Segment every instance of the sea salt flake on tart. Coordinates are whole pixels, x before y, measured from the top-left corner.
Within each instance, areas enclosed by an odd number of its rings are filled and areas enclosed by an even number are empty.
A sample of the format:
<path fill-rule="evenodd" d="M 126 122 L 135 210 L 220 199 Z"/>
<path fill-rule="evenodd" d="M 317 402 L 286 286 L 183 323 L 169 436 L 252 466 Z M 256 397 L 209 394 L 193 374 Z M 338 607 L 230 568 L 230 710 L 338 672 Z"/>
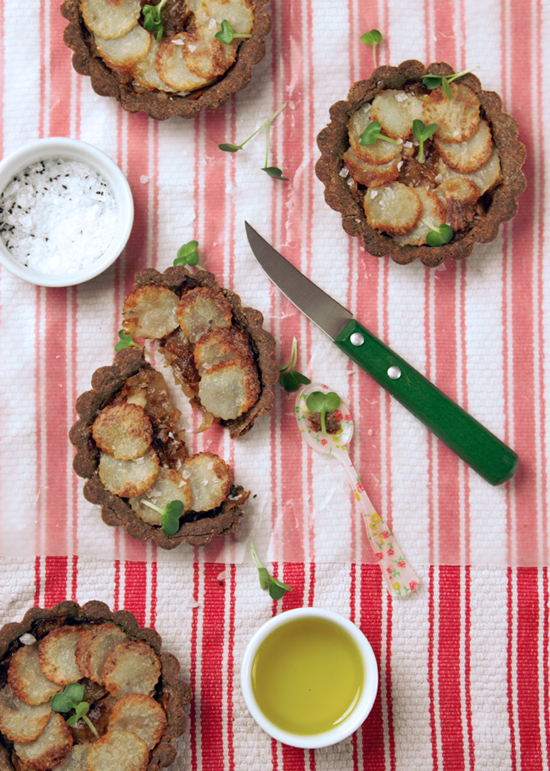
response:
<path fill-rule="evenodd" d="M 111 66 L 126 69 L 130 68 L 142 60 L 147 54 L 151 45 L 152 38 L 148 31 L 138 24 L 125 34 L 120 37 L 113 39 L 105 39 L 95 34 L 95 43 L 98 51 L 104 61 Z"/>
<path fill-rule="evenodd" d="M 103 684 L 103 670 L 106 659 L 114 647 L 127 639 L 126 634 L 114 624 L 109 623 L 93 626 L 82 633 L 77 643 L 75 653 L 77 664 L 83 676 L 99 684 Z"/>
<path fill-rule="evenodd" d="M 191 487 L 192 497 L 192 510 L 197 512 L 209 511 L 218 507 L 227 497 L 233 484 L 233 476 L 229 467 L 220 457 L 208 452 L 197 454 L 185 460 L 182 466 L 182 476 L 187 479 Z"/>
<path fill-rule="evenodd" d="M 232 322 L 232 313 L 231 306 L 224 296 L 208 287 L 197 287 L 185 293 L 180 299 L 177 310 L 177 317 L 179 324 L 185 335 L 192 343 L 196 343 L 202 335 L 210 329 L 217 327 L 230 327 Z"/>
<path fill-rule="evenodd" d="M 192 508 L 192 492 L 188 481 L 177 470 L 164 468 L 160 468 L 158 476 L 154 483 L 146 492 L 139 496 L 131 498 L 128 502 L 134 512 L 140 519 L 149 524 L 157 526 L 161 525 L 161 514 L 142 503 L 143 499 L 149 501 L 160 508 L 165 508 L 172 500 L 178 500 L 182 502 L 184 511 Z"/>
<path fill-rule="evenodd" d="M 464 229 L 472 220 L 476 210 L 479 196 L 479 192 L 477 187 L 471 180 L 464 178 L 457 177 L 446 180 L 433 191 L 438 196 L 445 206 L 446 212 L 446 222 L 455 232 Z"/>
<path fill-rule="evenodd" d="M 81 12 L 86 25 L 93 33 L 105 39 L 114 39 L 124 35 L 137 25 L 142 9 L 140 0 L 81 0 Z"/>
<path fill-rule="evenodd" d="M 51 711 L 49 702 L 34 706 L 27 705 L 14 694 L 10 686 L 6 685 L 0 692 L 0 732 L 6 736 L 10 741 L 29 742 L 34 740 L 41 733 L 48 721 Z"/>
<path fill-rule="evenodd" d="M 230 359 L 216 364 L 203 374 L 200 380 L 198 390 L 198 396 L 203 407 L 216 417 L 226 420 L 235 419 L 252 407 L 256 402 L 260 393 L 260 386 L 257 373 L 254 367 L 246 361 Z"/>
<path fill-rule="evenodd" d="M 379 122 L 384 134 L 395 139 L 406 139 L 412 136 L 412 124 L 414 120 L 422 118 L 424 98 L 401 90 L 393 89 L 385 89 L 373 99 L 371 113 L 371 119 Z"/>
<path fill-rule="evenodd" d="M 161 705 L 152 698 L 146 695 L 133 693 L 123 697 L 116 703 L 112 711 L 109 724 L 109 731 L 124 730 L 133 733 L 145 742 L 150 751 L 157 745 L 164 733 L 167 725 L 166 715 Z"/>
<path fill-rule="evenodd" d="M 73 744 L 73 736 L 70 728 L 63 717 L 58 712 L 52 712 L 44 729 L 37 738 L 29 742 L 14 742 L 14 750 L 18 757 L 31 768 L 37 771 L 48 771 L 53 768 L 68 755 Z"/>
<path fill-rule="evenodd" d="M 153 649 L 144 642 L 128 641 L 116 645 L 107 658 L 104 667 L 104 680 L 105 688 L 117 699 L 133 693 L 139 693 L 152 696 L 161 673 L 161 666 L 159 658 Z"/>
<path fill-rule="evenodd" d="M 125 333 L 148 339 L 159 339 L 168 335 L 179 325 L 176 314 L 179 298 L 175 293 L 164 287 L 154 286 L 144 286 L 135 290 L 126 297 L 123 308 L 123 326 Z"/>
<path fill-rule="evenodd" d="M 8 682 L 16 696 L 28 705 L 34 706 L 48 702 L 53 695 L 61 690 L 61 686 L 52 682 L 44 675 L 40 666 L 38 654 L 38 641 L 30 645 L 24 645 L 15 651 L 11 659 L 8 671 Z"/>
<path fill-rule="evenodd" d="M 396 180 L 399 175 L 399 167 L 400 157 L 398 156 L 389 162 L 382 164 L 372 164 L 357 157 L 351 146 L 345 153 L 343 157 L 346 166 L 351 176 L 357 182 L 371 188 L 380 187 Z"/>
<path fill-rule="evenodd" d="M 84 629 L 80 627 L 67 625 L 59 627 L 51 632 L 39 642 L 38 655 L 41 669 L 45 676 L 51 681 L 63 686 L 81 679 L 81 674 L 76 662 L 75 651 L 77 643 Z"/>
<path fill-rule="evenodd" d="M 435 136 L 442 141 L 453 143 L 459 143 L 464 142 L 473 136 L 478 127 L 480 120 L 480 101 L 474 92 L 463 84 L 450 83 L 452 98 L 450 99 L 445 95 L 441 87 L 434 89 L 423 103 L 423 119 L 426 124 L 438 123 L 438 127 Z"/>
<path fill-rule="evenodd" d="M 424 220 L 428 222 L 437 229 L 445 223 L 446 215 L 445 207 L 438 197 L 432 192 L 423 188 L 415 188 L 415 192 L 420 198 L 422 205 L 422 212 L 421 217 L 415 227 L 406 234 L 394 236 L 394 240 L 401 245 L 411 245 L 418 246 L 426 243 L 426 236 L 431 229 L 425 224 Z"/>
<path fill-rule="evenodd" d="M 144 408 L 138 405 L 119 402 L 119 403 L 106 406 L 99 414 L 92 427 L 92 434 L 97 446 L 104 452 L 120 460 L 133 460 L 143 455 L 151 445 L 153 431 L 150 419 L 146 414 Z"/>
<path fill-rule="evenodd" d="M 133 733 L 122 730 L 109 731 L 97 740 L 90 746 L 86 761 L 86 771 L 146 771 L 149 761 L 149 751 L 145 742 Z"/>
<path fill-rule="evenodd" d="M 99 477 L 104 486 L 113 494 L 126 498 L 136 496 L 144 492 L 154 483 L 159 471 L 159 458 L 153 450 L 148 450 L 144 455 L 134 460 L 119 460 L 105 453 L 101 453 L 98 468 Z"/>
<path fill-rule="evenodd" d="M 475 171 L 485 164 L 491 155 L 493 147 L 492 136 L 488 123 L 484 120 L 480 120 L 478 127 L 473 135 L 466 142 L 454 143 L 441 141 L 437 136 L 433 137 L 436 147 L 445 164 L 455 171 L 462 173 L 467 173 Z"/>
<path fill-rule="evenodd" d="M 380 188 L 366 190 L 364 201 L 364 211 L 370 226 L 394 236 L 404 234 L 412 230 L 418 222 L 422 213 L 422 201 L 415 190 L 397 182 L 393 182 Z"/>

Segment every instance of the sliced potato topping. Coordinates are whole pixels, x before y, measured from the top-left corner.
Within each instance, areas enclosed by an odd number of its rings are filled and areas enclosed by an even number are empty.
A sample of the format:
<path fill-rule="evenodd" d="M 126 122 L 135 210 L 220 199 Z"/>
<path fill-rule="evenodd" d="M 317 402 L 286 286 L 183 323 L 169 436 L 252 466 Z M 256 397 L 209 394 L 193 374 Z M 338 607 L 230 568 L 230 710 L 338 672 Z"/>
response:
<path fill-rule="evenodd" d="M 406 139 L 412 136 L 412 126 L 414 119 L 422 119 L 424 98 L 401 90 L 391 89 L 386 89 L 377 94 L 372 103 L 371 119 L 379 122 L 384 134 L 395 139 Z"/>
<path fill-rule="evenodd" d="M 168 503 L 174 500 L 180 500 L 183 504 L 185 511 L 192 507 L 192 497 L 191 488 L 187 480 L 182 477 L 180 472 L 172 469 L 160 468 L 158 476 L 154 483 L 144 494 L 130 499 L 129 503 L 136 515 L 146 523 L 157 526 L 161 525 L 161 514 L 142 503 L 143 499 L 149 501 L 160 508 L 165 508 Z"/>
<path fill-rule="evenodd" d="M 208 80 L 194 74 L 189 68 L 183 56 L 184 41 L 180 36 L 186 36 L 188 33 L 181 33 L 165 40 L 160 43 L 159 50 L 156 57 L 156 68 L 159 78 L 174 90 L 182 92 L 191 91 L 208 84 Z"/>
<path fill-rule="evenodd" d="M 146 771 L 149 760 L 149 753 L 146 743 L 136 735 L 128 731 L 118 730 L 108 732 L 92 743 L 89 749 L 86 761 L 86 771 Z"/>
<path fill-rule="evenodd" d="M 19 742 L 31 742 L 42 732 L 50 717 L 51 709 L 49 702 L 34 706 L 29 706 L 15 696 L 10 686 L 6 685 L 0 692 L 0 732 L 6 736 L 10 741 Z"/>
<path fill-rule="evenodd" d="M 149 90 L 156 89 L 175 93 L 176 91 L 161 80 L 157 71 L 156 64 L 156 59 L 160 43 L 152 36 L 150 48 L 146 56 L 136 63 L 132 70 L 135 81 L 140 86 Z"/>
<path fill-rule="evenodd" d="M 446 210 L 446 221 L 455 232 L 464 229 L 471 221 L 475 213 L 479 196 L 479 192 L 477 186 L 470 180 L 465 178 L 455 177 L 444 182 L 433 191 L 441 199 L 445 206 Z"/>
<path fill-rule="evenodd" d="M 221 76 L 232 65 L 236 58 L 238 46 L 238 40 L 228 45 L 214 37 L 218 27 L 214 25 L 213 29 L 206 27 L 198 27 L 187 32 L 180 33 L 172 38 L 172 43 L 176 46 L 176 41 L 181 42 L 181 55 L 190 72 L 195 76 L 206 81 L 212 80 Z"/>
<path fill-rule="evenodd" d="M 364 208 L 368 223 L 373 227 L 394 236 L 404 234 L 412 230 L 419 221 L 422 211 L 422 202 L 416 191 L 400 183 L 394 182 L 381 188 L 367 190 L 364 199 Z"/>
<path fill-rule="evenodd" d="M 248 410 L 256 403 L 260 394 L 260 384 L 256 370 L 249 362 L 240 360 L 230 359 L 212 366 L 202 377 L 199 383 L 198 394 L 201 404 L 205 409 L 216 417 L 226 420 L 235 419 Z"/>
<path fill-rule="evenodd" d="M 370 164 L 378 165 L 388 163 L 401 155 L 402 146 L 398 145 L 379 139 L 371 145 L 361 145 L 359 140 L 362 134 L 372 122 L 370 117 L 371 105 L 367 104 L 355 112 L 351 118 L 349 124 L 349 137 L 350 145 L 357 158 Z"/>
<path fill-rule="evenodd" d="M 352 178 L 357 182 L 368 187 L 378 187 L 394 181 L 399 177 L 399 165 L 400 157 L 398 156 L 388 163 L 384 164 L 372 164 L 358 158 L 352 148 L 350 147 L 343 156 L 346 166 L 349 171 Z"/>
<path fill-rule="evenodd" d="M 192 495 L 192 510 L 197 512 L 204 511 L 209 511 L 221 505 L 229 493 L 233 482 L 233 476 L 229 467 L 220 457 L 208 452 L 197 454 L 185 460 L 182 469 L 182 476 L 187 479 L 191 487 Z"/>
<path fill-rule="evenodd" d="M 14 750 L 18 757 L 31 768 L 37 771 L 48 771 L 61 762 L 69 753 L 73 744 L 73 736 L 70 728 L 60 713 L 52 712 L 44 729 L 34 741 L 14 743 Z"/>
<path fill-rule="evenodd" d="M 114 39 L 124 35 L 137 25 L 141 10 L 141 0 L 81 0 L 80 8 L 85 23 L 89 30 L 105 39 Z"/>
<path fill-rule="evenodd" d="M 167 723 L 165 712 L 159 703 L 147 695 L 134 693 L 123 697 L 116 703 L 112 711 L 109 724 L 109 730 L 124 730 L 133 733 L 145 742 L 149 750 L 153 749 L 160 740 L 166 729 Z"/>
<path fill-rule="evenodd" d="M 75 651 L 77 643 L 84 629 L 76 626 L 63 626 L 55 629 L 47 635 L 39 642 L 38 653 L 40 666 L 45 676 L 51 681 L 63 686 L 81 679 L 81 674 L 76 662 Z"/>
<path fill-rule="evenodd" d="M 230 304 L 222 294 L 206 287 L 196 287 L 183 295 L 179 302 L 177 310 L 177 319 L 185 335 L 192 343 L 196 343 L 203 334 L 214 327 L 230 327 L 232 320 L 232 312 Z"/>
<path fill-rule="evenodd" d="M 99 684 L 103 684 L 103 668 L 108 655 L 116 645 L 127 640 L 125 633 L 113 623 L 104 623 L 90 628 L 84 631 L 78 640 L 75 652 L 77 664 L 82 675 Z"/>
<path fill-rule="evenodd" d="M 454 178 L 464 178 L 473 182 L 478 189 L 480 196 L 487 191 L 493 188 L 501 179 L 500 159 L 496 148 L 493 148 L 491 155 L 485 164 L 475 171 L 465 174 L 453 171 L 440 159 L 439 167 L 438 171 L 443 181 Z"/>
<path fill-rule="evenodd" d="M 437 148 L 446 165 L 455 171 L 466 173 L 474 171 L 478 169 L 487 162 L 491 154 L 493 145 L 491 132 L 488 123 L 484 120 L 480 120 L 478 127 L 474 134 L 466 142 L 457 143 L 443 142 L 435 135 L 434 140 Z"/>
<path fill-rule="evenodd" d="M 86 767 L 86 760 L 91 744 L 75 744 L 71 749 L 68 755 L 62 760 L 60 764 L 55 767 L 56 771 L 85 771 Z"/>
<path fill-rule="evenodd" d="M 123 328 L 126 333 L 148 339 L 160 339 L 171 333 L 178 325 L 176 310 L 179 299 L 177 295 L 165 287 L 148 285 L 137 289 L 126 298 L 123 309 Z"/>
<path fill-rule="evenodd" d="M 106 39 L 96 35 L 95 38 L 95 43 L 99 53 L 105 62 L 114 67 L 126 69 L 130 68 L 144 58 L 147 54 L 151 45 L 152 36 L 144 28 L 137 24 L 128 32 L 120 37 L 113 39 Z"/>
<path fill-rule="evenodd" d="M 415 227 L 406 234 L 394 236 L 394 240 L 401 245 L 410 245 L 419 246 L 426 243 L 426 236 L 430 230 L 426 222 L 430 223 L 433 227 L 438 228 L 445 223 L 445 208 L 441 201 L 433 192 L 423 188 L 415 188 L 415 191 L 419 197 L 422 203 L 422 212 L 421 217 Z"/>
<path fill-rule="evenodd" d="M 458 143 L 467 141 L 476 132 L 480 119 L 480 101 L 470 88 L 461 84 L 451 83 L 450 87 L 452 95 L 451 100 L 446 96 L 441 87 L 433 89 L 425 101 L 423 107 L 423 119 L 426 124 L 437 123 L 438 128 L 434 136 L 445 142 Z"/>
<path fill-rule="evenodd" d="M 98 468 L 99 477 L 104 486 L 113 494 L 127 498 L 136 496 L 144 492 L 154 483 L 159 471 L 159 459 L 155 451 L 149 450 L 146 454 L 134 460 L 118 460 L 105 453 L 101 453 Z"/>
<path fill-rule="evenodd" d="M 216 327 L 202 334 L 195 347 L 193 353 L 196 369 L 201 376 L 215 365 L 230 359 L 238 359 L 252 363 L 253 357 L 246 336 L 241 332 L 233 327 L 226 328 Z"/>
<path fill-rule="evenodd" d="M 142 406 L 146 414 L 157 428 L 175 432 L 182 413 L 171 402 L 167 384 L 163 374 L 152 369 L 143 369 L 127 380 L 125 388 L 125 398 L 128 403 L 134 403 Z"/>
<path fill-rule="evenodd" d="M 23 645 L 12 655 L 8 671 L 8 681 L 15 695 L 27 704 L 35 706 L 48 701 L 56 693 L 61 690 L 61 686 L 52 682 L 46 678 L 40 667 L 38 655 L 38 642 L 31 645 Z"/>
<path fill-rule="evenodd" d="M 110 405 L 101 410 L 92 427 L 92 435 L 98 447 L 104 452 L 120 460 L 133 460 L 144 454 L 151 444 L 153 434 L 151 422 L 143 408 L 135 404 L 119 403 Z"/>
<path fill-rule="evenodd" d="M 227 20 L 230 24 L 233 30 L 238 34 L 248 34 L 252 31 L 254 17 L 252 8 L 249 0 L 193 0 L 187 4 L 194 12 L 197 25 L 209 27 L 212 19 L 216 22 L 218 26 L 215 31 L 220 28 L 223 20 Z"/>
<path fill-rule="evenodd" d="M 161 667 L 159 658 L 153 649 L 145 642 L 128 641 L 116 645 L 107 658 L 104 667 L 104 683 L 107 690 L 117 699 L 130 694 L 137 693 L 151 696 L 160 677 Z"/>

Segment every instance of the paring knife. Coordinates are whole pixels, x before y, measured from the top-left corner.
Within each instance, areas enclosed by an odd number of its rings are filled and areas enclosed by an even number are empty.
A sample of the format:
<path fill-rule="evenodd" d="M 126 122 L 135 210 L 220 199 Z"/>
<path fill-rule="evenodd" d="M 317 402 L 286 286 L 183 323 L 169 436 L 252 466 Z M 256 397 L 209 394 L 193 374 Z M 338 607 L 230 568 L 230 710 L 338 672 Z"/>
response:
<path fill-rule="evenodd" d="M 516 453 L 448 397 L 404 360 L 354 319 L 352 313 L 328 295 L 293 266 L 245 221 L 248 240 L 256 259 L 272 281 L 290 301 L 329 336 L 338 347 L 432 431 L 442 441 L 491 485 L 498 485 L 510 479 L 517 469 L 518 457 Z"/>

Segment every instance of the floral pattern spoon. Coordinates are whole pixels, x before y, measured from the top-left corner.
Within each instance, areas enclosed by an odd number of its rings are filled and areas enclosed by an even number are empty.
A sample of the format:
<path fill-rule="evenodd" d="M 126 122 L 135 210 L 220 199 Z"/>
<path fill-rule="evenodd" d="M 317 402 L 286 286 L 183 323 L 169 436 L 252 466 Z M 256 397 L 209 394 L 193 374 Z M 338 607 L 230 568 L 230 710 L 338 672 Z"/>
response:
<path fill-rule="evenodd" d="M 295 410 L 296 420 L 302 437 L 308 445 L 318 452 L 331 455 L 339 460 L 343 466 L 355 497 L 360 507 L 369 542 L 378 561 L 390 595 L 397 597 L 407 596 L 419 586 L 419 579 L 405 558 L 392 533 L 369 499 L 351 462 L 348 451 L 354 428 L 353 420 L 348 405 L 342 400 L 336 416 L 340 424 L 340 429 L 337 433 L 324 436 L 321 431 L 314 430 L 308 420 L 310 413 L 306 403 L 307 396 L 316 391 L 330 393 L 328 386 L 317 384 L 311 384 L 304 387 L 297 395 Z"/>

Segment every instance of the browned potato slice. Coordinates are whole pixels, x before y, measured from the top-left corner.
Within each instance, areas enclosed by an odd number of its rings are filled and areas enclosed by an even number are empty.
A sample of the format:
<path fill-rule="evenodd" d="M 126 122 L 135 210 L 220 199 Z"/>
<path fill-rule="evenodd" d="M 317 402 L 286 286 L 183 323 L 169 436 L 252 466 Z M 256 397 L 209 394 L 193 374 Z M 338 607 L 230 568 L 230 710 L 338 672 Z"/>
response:
<path fill-rule="evenodd" d="M 107 690 L 117 699 L 133 693 L 138 693 L 151 696 L 160 677 L 161 669 L 160 661 L 154 650 L 147 644 L 143 642 L 128 641 L 116 645 L 108 656 L 104 666 L 104 683 Z"/>
<path fill-rule="evenodd" d="M 424 98 L 401 90 L 391 89 L 385 89 L 376 96 L 372 104 L 371 119 L 379 122 L 385 135 L 395 139 L 405 139 L 412 136 L 412 126 L 414 119 L 422 119 L 422 114 Z"/>
<path fill-rule="evenodd" d="M 91 627 L 83 632 L 78 640 L 75 652 L 77 664 L 83 676 L 99 684 L 103 684 L 103 669 L 107 657 L 114 647 L 127 639 L 125 633 L 113 623 L 106 623 Z"/>
<path fill-rule="evenodd" d="M 441 87 L 434 89 L 429 95 L 424 103 L 423 110 L 423 119 L 426 124 L 438 123 L 438 128 L 434 136 L 443 141 L 454 143 L 464 142 L 474 134 L 479 124 L 480 118 L 480 102 L 472 90 L 462 84 L 450 83 L 452 99 L 446 97 Z"/>
<path fill-rule="evenodd" d="M 105 453 L 101 453 L 98 470 L 100 480 L 109 491 L 115 495 L 127 498 L 136 496 L 144 492 L 154 483 L 159 471 L 159 459 L 155 451 L 149 450 L 146 454 L 134 460 L 118 460 Z"/>
<path fill-rule="evenodd" d="M 422 202 L 416 191 L 400 183 L 394 182 L 379 188 L 367 191 L 364 200 L 364 208 L 368 223 L 374 228 L 392 235 L 402 235 L 412 230 L 419 221 L 422 211 Z"/>
<path fill-rule="evenodd" d="M 456 231 L 463 229 L 470 223 L 475 213 L 479 196 L 479 192 L 476 186 L 471 180 L 465 178 L 455 177 L 444 182 L 433 192 L 440 197 L 446 208 L 446 221 L 453 230 Z"/>
<path fill-rule="evenodd" d="M 51 681 L 63 686 L 79 680 L 82 676 L 76 662 L 75 651 L 77 643 L 83 631 L 83 627 L 63 626 L 52 631 L 39 642 L 38 653 L 40 666 L 45 676 Z"/>
<path fill-rule="evenodd" d="M 194 12 L 197 26 L 204 26 L 208 27 L 210 19 L 214 19 L 219 26 L 214 30 L 216 31 L 220 28 L 223 20 L 227 20 L 230 24 L 233 30 L 238 34 L 249 34 L 252 30 L 254 18 L 252 9 L 249 0 L 194 0 L 188 4 Z"/>
<path fill-rule="evenodd" d="M 18 757 L 31 768 L 37 771 L 48 771 L 62 761 L 69 753 L 73 744 L 73 738 L 71 730 L 62 716 L 58 713 L 52 712 L 44 729 L 37 738 L 29 742 L 14 742 L 14 750 Z"/>
<path fill-rule="evenodd" d="M 86 767 L 86 760 L 91 744 L 75 744 L 71 749 L 68 755 L 63 759 L 59 765 L 55 766 L 55 771 L 85 771 Z"/>
<path fill-rule="evenodd" d="M 0 692 L 0 732 L 6 736 L 10 741 L 27 742 L 33 741 L 42 731 L 47 723 L 51 712 L 50 702 L 35 706 L 29 706 L 15 696 L 10 686 L 6 685 Z"/>
<path fill-rule="evenodd" d="M 222 294 L 206 287 L 197 287 L 184 294 L 180 300 L 177 309 L 177 316 L 179 324 L 185 335 L 192 343 L 196 343 L 202 335 L 210 329 L 217 327 L 230 327 L 232 320 L 232 313 L 230 304 Z"/>
<path fill-rule="evenodd" d="M 198 389 L 198 396 L 203 407 L 214 416 L 224 420 L 235 419 L 248 410 L 256 403 L 260 394 L 260 385 L 256 370 L 249 362 L 232 359 L 221 362 L 210 368 L 201 378 Z"/>
<path fill-rule="evenodd" d="M 207 452 L 197 454 L 185 460 L 182 469 L 182 476 L 187 479 L 191 487 L 193 501 L 192 506 L 192 511 L 209 511 L 219 506 L 225 500 L 231 489 L 233 482 L 233 476 L 229 467 L 222 459 L 211 453 Z"/>
<path fill-rule="evenodd" d="M 154 36 L 152 37 L 150 47 L 146 56 L 134 65 L 131 70 L 136 83 L 141 86 L 148 89 L 156 89 L 175 93 L 176 91 L 161 80 L 156 69 L 156 58 L 159 48 L 159 44 Z"/>
<path fill-rule="evenodd" d="M 160 740 L 167 726 L 166 714 L 160 704 L 149 696 L 135 693 L 122 697 L 115 705 L 111 714 L 109 725 L 109 730 L 125 730 L 135 734 L 145 742 L 149 750 L 153 749 Z"/>
<path fill-rule="evenodd" d="M 216 327 L 202 335 L 196 345 L 193 352 L 195 365 L 200 376 L 215 365 L 230 359 L 239 359 L 253 364 L 252 353 L 245 335 L 233 327 L 226 328 Z"/>
<path fill-rule="evenodd" d="M 85 23 L 89 30 L 105 39 L 112 39 L 120 37 L 137 25 L 141 10 L 141 0 L 81 0 L 80 8 Z"/>
<path fill-rule="evenodd" d="M 423 188 L 415 188 L 415 191 L 419 197 L 422 203 L 422 212 L 421 217 L 415 227 L 406 234 L 394 236 L 394 241 L 401 245 L 413 245 L 418 246 L 426 243 L 426 236 L 430 229 L 424 221 L 428 222 L 436 228 L 440 227 L 445 221 L 445 207 L 437 196 L 432 192 Z"/>
<path fill-rule="evenodd" d="M 38 655 L 38 642 L 31 645 L 24 645 L 15 652 L 11 659 L 8 671 L 8 681 L 15 695 L 28 705 L 38 705 L 48 701 L 56 693 L 61 690 L 61 686 L 52 682 L 46 678 L 40 667 Z"/>
<path fill-rule="evenodd" d="M 86 771 L 146 771 L 149 760 L 149 752 L 144 741 L 134 734 L 123 730 L 109 731 L 91 745 L 86 760 Z"/>
<path fill-rule="evenodd" d="M 224 44 L 215 37 L 218 28 L 213 24 L 213 28 L 207 27 L 198 27 L 190 31 L 181 33 L 173 38 L 183 41 L 182 50 L 182 56 L 190 72 L 199 78 L 209 81 L 221 76 L 235 62 L 239 42 L 235 41 L 230 44 Z"/>
<path fill-rule="evenodd" d="M 394 181 L 399 177 L 399 156 L 388 163 L 375 165 L 362 160 L 358 158 L 352 148 L 350 147 L 343 156 L 346 166 L 349 171 L 352 178 L 357 182 L 368 187 L 378 187 Z"/>
<path fill-rule="evenodd" d="M 455 178 L 464 178 L 469 180 L 475 184 L 479 192 L 479 196 L 491 189 L 501 180 L 500 161 L 496 148 L 493 148 L 491 155 L 485 164 L 475 171 L 465 174 L 453 171 L 440 159 L 438 170 L 442 182 Z"/>
<path fill-rule="evenodd" d="M 466 173 L 474 171 L 481 167 L 490 157 L 492 150 L 492 135 L 488 124 L 485 120 L 481 120 L 475 133 L 466 142 L 456 143 L 443 142 L 435 135 L 434 140 L 440 155 L 448 167 L 456 171 Z"/>
<path fill-rule="evenodd" d="M 371 110 L 371 105 L 367 104 L 355 112 L 351 118 L 349 124 L 349 137 L 350 145 L 357 158 L 371 164 L 376 165 L 388 163 L 394 159 L 401 155 L 402 145 L 398 145 L 379 139 L 371 145 L 361 145 L 359 140 L 362 134 L 371 122 L 370 114 Z"/>
<path fill-rule="evenodd" d="M 176 311 L 179 299 L 177 295 L 164 287 L 153 286 L 149 285 L 137 289 L 126 298 L 123 309 L 123 328 L 126 333 L 148 339 L 160 339 L 171 333 L 178 325 Z"/>
<path fill-rule="evenodd" d="M 184 41 L 180 36 L 186 36 L 188 33 L 180 33 L 180 34 L 167 39 L 161 42 L 156 58 L 156 70 L 160 79 L 174 90 L 180 92 L 188 92 L 208 84 L 210 81 L 194 74 L 189 68 L 183 56 Z"/>
<path fill-rule="evenodd" d="M 151 444 L 153 432 L 151 422 L 143 408 L 137 405 L 122 402 L 105 407 L 99 414 L 92 427 L 92 435 L 98 447 L 104 452 L 120 460 L 133 460 L 144 454 Z"/>
<path fill-rule="evenodd" d="M 172 469 L 160 468 L 158 476 L 154 483 L 144 494 L 130 499 L 129 503 L 136 515 L 141 519 L 149 524 L 157 526 L 161 524 L 161 514 L 142 503 L 143 500 L 147 500 L 162 509 L 170 502 L 174 500 L 180 500 L 183 504 L 185 511 L 191 508 L 192 502 L 192 495 L 189 483 L 182 477 L 180 472 Z"/>
<path fill-rule="evenodd" d="M 151 43 L 152 37 L 145 29 L 138 24 L 125 34 L 120 37 L 113 39 L 106 39 L 96 35 L 95 38 L 95 43 L 99 53 L 106 63 L 119 68 L 128 69 L 143 59 L 148 53 Z"/>

